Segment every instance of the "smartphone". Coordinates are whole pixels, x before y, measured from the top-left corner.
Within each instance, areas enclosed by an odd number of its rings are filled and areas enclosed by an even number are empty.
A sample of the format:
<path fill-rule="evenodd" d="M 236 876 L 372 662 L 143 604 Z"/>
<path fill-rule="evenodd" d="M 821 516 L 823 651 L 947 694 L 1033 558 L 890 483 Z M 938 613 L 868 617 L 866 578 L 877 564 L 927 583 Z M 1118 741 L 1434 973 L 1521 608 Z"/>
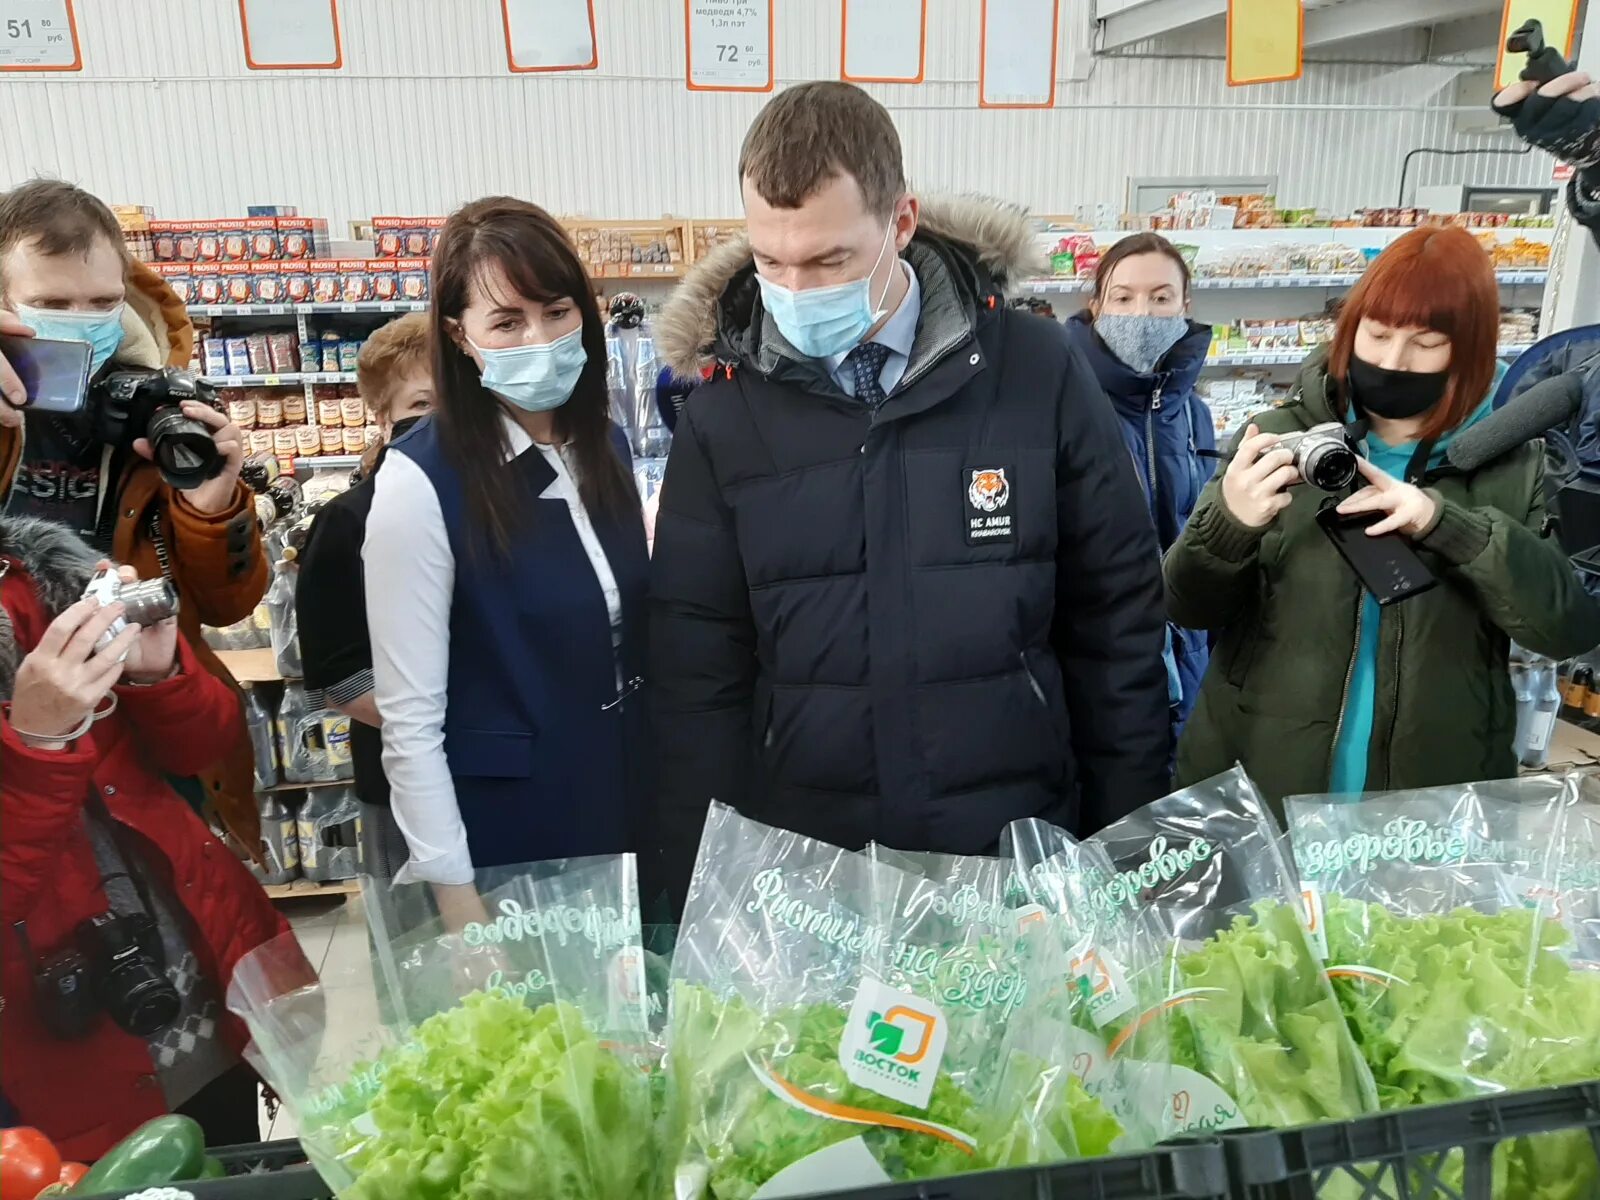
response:
<path fill-rule="evenodd" d="M 0 335 L 0 352 L 21 380 L 26 398 L 24 405 L 26 410 L 57 414 L 76 414 L 84 407 L 89 378 L 91 347 L 87 342 Z"/>
<path fill-rule="evenodd" d="M 1382 513 L 1341 514 L 1333 504 L 1318 511 L 1317 523 L 1366 588 L 1383 607 L 1433 589 L 1437 582 L 1408 540 L 1397 534 L 1385 534 L 1373 538 L 1365 531 L 1384 517 Z"/>

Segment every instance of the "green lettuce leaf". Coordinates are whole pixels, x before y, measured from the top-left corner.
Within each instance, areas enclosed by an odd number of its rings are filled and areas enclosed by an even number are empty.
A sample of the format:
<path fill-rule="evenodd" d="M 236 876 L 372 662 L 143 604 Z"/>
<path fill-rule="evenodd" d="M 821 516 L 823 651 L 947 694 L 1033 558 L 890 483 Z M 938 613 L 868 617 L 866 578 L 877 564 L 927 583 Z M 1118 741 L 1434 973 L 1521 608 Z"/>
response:
<path fill-rule="evenodd" d="M 1571 968 L 1563 951 L 1571 938 L 1566 928 L 1531 908 L 1510 908 L 1490 914 L 1462 907 L 1445 915 L 1407 916 L 1337 895 L 1324 897 L 1330 971 L 1340 1006 L 1377 1083 L 1383 1108 L 1399 1108 L 1600 1078 L 1600 974 Z M 1562 1133 L 1505 1143 L 1496 1154 L 1494 1195 L 1511 1200 L 1577 1200 L 1600 1193 L 1595 1155 L 1585 1135 Z M 1443 1177 L 1459 1185 L 1463 1172 L 1459 1161 L 1445 1164 Z M 1385 974 L 1357 974 L 1342 968 L 1374 969 Z"/>
<path fill-rule="evenodd" d="M 574 1007 L 551 1003 L 534 1008 L 498 992 L 469 994 L 461 1004 L 421 1022 L 407 1042 L 364 1070 L 378 1081 L 361 1117 L 350 1121 L 348 1108 L 330 1116 L 346 1143 L 341 1158 L 358 1176 L 349 1196 L 362 1200 L 504 1200 L 535 1195 L 556 1200 L 620 1200 L 649 1194 L 656 1160 L 649 1080 L 639 1068 L 601 1044 Z"/>
<path fill-rule="evenodd" d="M 1321 969 L 1308 947 L 1296 908 L 1267 900 L 1256 905 L 1253 917 L 1241 916 L 1193 950 L 1176 950 L 1172 975 L 1179 989 L 1209 989 L 1193 1001 L 1174 1006 L 1171 1033 L 1173 1062 L 1207 1075 L 1236 1101 L 1248 1125 L 1285 1126 L 1354 1117 L 1372 1108 L 1365 1073 Z"/>

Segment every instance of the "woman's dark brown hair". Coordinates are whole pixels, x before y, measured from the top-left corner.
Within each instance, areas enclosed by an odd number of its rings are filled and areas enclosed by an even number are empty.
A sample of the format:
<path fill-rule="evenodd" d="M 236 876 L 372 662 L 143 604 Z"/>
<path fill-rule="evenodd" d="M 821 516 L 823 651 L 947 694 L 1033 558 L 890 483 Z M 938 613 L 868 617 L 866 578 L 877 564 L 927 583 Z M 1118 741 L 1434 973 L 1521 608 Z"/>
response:
<path fill-rule="evenodd" d="M 1182 281 L 1184 298 L 1188 299 L 1191 282 L 1191 271 L 1181 252 L 1170 242 L 1159 234 L 1151 232 L 1139 232 L 1120 239 L 1100 256 L 1093 282 L 1093 299 L 1096 304 L 1103 302 L 1105 291 L 1115 267 L 1125 259 L 1145 254 L 1163 254 L 1177 264 Z"/>
<path fill-rule="evenodd" d="M 518 491 L 515 474 L 504 468 L 510 444 L 502 418 L 504 403 L 482 385 L 478 367 L 452 336 L 452 323 L 459 321 L 472 296 L 473 286 L 491 265 L 498 264 L 513 288 L 524 298 L 543 303 L 566 297 L 582 316 L 582 343 L 588 359 L 569 400 L 554 413 L 556 438 L 573 448 L 581 500 L 588 512 L 619 514 L 641 510 L 637 488 L 611 444 L 605 330 L 594 297 L 594 288 L 567 234 L 545 210 L 512 197 L 489 197 L 469 203 L 449 217 L 435 250 L 432 268 L 433 373 L 437 395 L 436 419 L 442 448 L 461 478 L 469 515 L 481 540 L 496 553 L 507 556 L 517 524 L 527 517 L 533 498 Z"/>

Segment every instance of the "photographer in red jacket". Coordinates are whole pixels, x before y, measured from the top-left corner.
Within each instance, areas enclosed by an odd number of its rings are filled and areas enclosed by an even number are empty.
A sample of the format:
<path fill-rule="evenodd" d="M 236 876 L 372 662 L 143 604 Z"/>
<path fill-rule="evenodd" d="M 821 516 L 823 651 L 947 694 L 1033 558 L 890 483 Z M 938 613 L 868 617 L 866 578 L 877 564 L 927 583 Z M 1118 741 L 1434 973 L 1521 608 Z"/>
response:
<path fill-rule="evenodd" d="M 191 775 L 245 737 L 240 701 L 228 686 L 201 668 L 173 618 L 119 628 L 125 605 L 81 598 L 103 560 L 64 526 L 32 518 L 0 517 L 0 864 L 0 1090 L 21 1121 L 44 1130 L 68 1158 L 93 1159 L 154 1115 L 183 1110 L 200 1122 L 211 1145 L 259 1141 L 256 1076 L 240 1059 L 247 1032 L 222 1006 L 227 983 L 240 957 L 289 928 L 249 873 L 163 777 Z M 123 567 L 121 585 L 134 582 L 133 570 Z"/>

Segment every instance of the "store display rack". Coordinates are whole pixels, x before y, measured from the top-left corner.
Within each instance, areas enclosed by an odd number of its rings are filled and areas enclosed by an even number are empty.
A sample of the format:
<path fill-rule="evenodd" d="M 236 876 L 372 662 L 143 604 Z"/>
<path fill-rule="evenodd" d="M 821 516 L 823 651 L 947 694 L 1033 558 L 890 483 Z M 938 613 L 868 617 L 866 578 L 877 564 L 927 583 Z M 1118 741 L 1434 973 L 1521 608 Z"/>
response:
<path fill-rule="evenodd" d="M 1276 365 L 1296 365 L 1304 361 L 1316 347 L 1302 346 L 1278 350 L 1258 351 L 1242 353 L 1228 353 L 1209 356 L 1206 361 L 1208 366 L 1219 367 L 1234 367 Z M 1530 342 L 1503 345 L 1498 348 L 1498 357 L 1506 359 L 1514 359 L 1535 343 Z"/>
<path fill-rule="evenodd" d="M 360 895 L 361 883 L 356 879 L 321 882 L 300 878 L 286 884 L 263 884 L 263 890 L 272 901 L 323 899 Z M 303 788 L 308 785 L 297 785 Z"/>
<path fill-rule="evenodd" d="M 228 388 L 288 386 L 311 384 L 327 384 L 354 383 L 358 380 L 356 372 L 303 372 L 257 375 L 206 375 L 201 378 L 216 388 Z"/>
<path fill-rule="evenodd" d="M 1182 1141 L 1126 1155 L 817 1195 L 816 1200 L 1236 1200 L 1329 1200 L 1357 1195 L 1372 1200 L 1491 1200 L 1496 1147 L 1513 1139 L 1563 1132 L 1586 1133 L 1600 1154 L 1600 1082 L 1596 1081 L 1562 1087 L 1502 1094 L 1284 1130 L 1247 1130 Z M 212 1150 L 231 1173 L 227 1179 L 183 1183 L 181 1189 L 195 1200 L 328 1200 L 333 1193 L 307 1163 L 296 1141 Z M 103 1193 L 94 1200 L 124 1200 L 130 1193 Z"/>
<path fill-rule="evenodd" d="M 186 306 L 189 315 L 208 317 L 235 316 L 247 317 L 332 314 L 395 314 L 428 310 L 428 301 L 365 301 L 349 303 L 251 304 L 193 304 Z"/>
<path fill-rule="evenodd" d="M 1358 273 L 1340 274 L 1293 274 L 1223 277 L 1201 277 L 1193 279 L 1191 287 L 1196 290 L 1241 290 L 1345 288 L 1354 286 L 1362 276 Z M 1035 277 L 1021 280 L 1018 286 L 1027 292 L 1038 293 L 1086 294 L 1093 290 L 1092 280 L 1074 277 Z M 1504 286 L 1544 285 L 1548 277 L 1547 269 L 1507 269 L 1496 271 L 1497 280 Z"/>

